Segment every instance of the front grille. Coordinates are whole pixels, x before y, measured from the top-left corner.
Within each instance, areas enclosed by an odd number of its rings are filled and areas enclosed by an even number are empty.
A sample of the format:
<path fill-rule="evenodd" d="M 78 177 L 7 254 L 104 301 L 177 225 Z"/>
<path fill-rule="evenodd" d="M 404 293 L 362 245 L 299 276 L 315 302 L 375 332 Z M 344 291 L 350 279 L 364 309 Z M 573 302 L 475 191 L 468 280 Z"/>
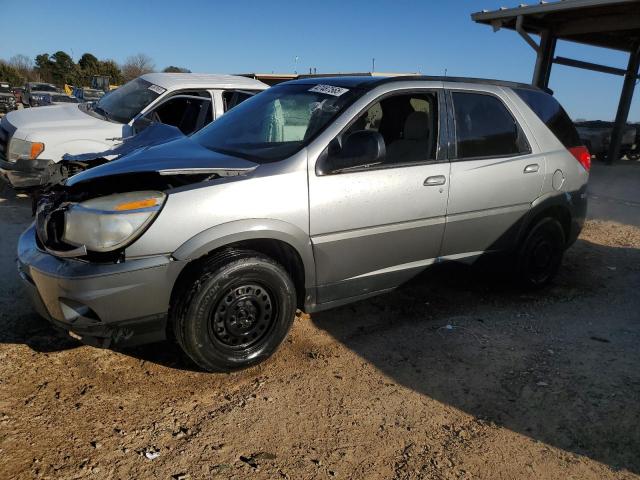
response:
<path fill-rule="evenodd" d="M 0 159 L 7 160 L 8 156 L 8 149 L 9 143 L 16 129 L 16 128 L 7 121 L 5 116 L 0 123 Z"/>

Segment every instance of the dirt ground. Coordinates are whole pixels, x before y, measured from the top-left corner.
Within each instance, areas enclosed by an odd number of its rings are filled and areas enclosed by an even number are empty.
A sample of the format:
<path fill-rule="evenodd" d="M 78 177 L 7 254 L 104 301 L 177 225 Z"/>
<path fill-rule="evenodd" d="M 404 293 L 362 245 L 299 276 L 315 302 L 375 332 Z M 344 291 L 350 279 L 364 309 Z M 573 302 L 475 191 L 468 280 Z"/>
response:
<path fill-rule="evenodd" d="M 84 346 L 59 333 L 33 313 L 15 275 L 14 252 L 17 237 L 30 220 L 28 201 L 3 189 L 0 198 L 0 478 L 137 478 L 430 479 L 625 479 L 640 477 L 640 163 L 607 169 L 597 165 L 592 176 L 592 214 L 579 240 L 567 253 L 561 274 L 553 286 L 537 293 L 522 293 L 499 274 L 485 268 L 450 265 L 431 270 L 393 293 L 320 314 L 298 318 L 289 339 L 271 361 L 249 370 L 227 375 L 200 373 L 173 345 L 166 343 L 118 352 Z M 616 193 L 616 182 L 627 186 Z"/>

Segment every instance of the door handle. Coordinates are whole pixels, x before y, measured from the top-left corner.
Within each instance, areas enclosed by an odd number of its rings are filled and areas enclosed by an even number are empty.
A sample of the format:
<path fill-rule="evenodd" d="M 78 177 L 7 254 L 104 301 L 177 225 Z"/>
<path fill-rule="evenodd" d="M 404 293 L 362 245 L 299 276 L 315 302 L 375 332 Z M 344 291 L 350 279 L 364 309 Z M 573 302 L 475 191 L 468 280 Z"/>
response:
<path fill-rule="evenodd" d="M 537 164 L 530 164 L 525 167 L 523 173 L 534 173 L 538 172 L 539 168 L 539 165 Z"/>
<path fill-rule="evenodd" d="M 427 177 L 423 184 L 425 186 L 437 186 L 444 185 L 446 182 L 446 177 L 443 175 L 436 175 L 438 176 L 433 176 Z"/>

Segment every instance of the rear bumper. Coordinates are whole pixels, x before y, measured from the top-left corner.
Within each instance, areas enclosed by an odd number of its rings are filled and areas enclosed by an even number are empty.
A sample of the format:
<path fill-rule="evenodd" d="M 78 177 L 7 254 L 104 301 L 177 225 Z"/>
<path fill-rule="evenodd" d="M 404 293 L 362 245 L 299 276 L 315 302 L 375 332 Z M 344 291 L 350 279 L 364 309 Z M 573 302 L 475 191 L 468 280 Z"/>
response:
<path fill-rule="evenodd" d="M 0 173 L 15 189 L 37 187 L 46 184 L 50 176 L 50 166 L 55 163 L 51 160 L 19 160 L 16 162 L 10 162 L 0 159 Z"/>
<path fill-rule="evenodd" d="M 17 267 L 24 286 L 37 312 L 56 326 L 65 330 L 85 343 L 99 347 L 127 346 L 163 340 L 166 336 L 166 324 L 171 292 L 184 263 L 172 260 L 169 256 L 158 256 L 127 260 L 118 264 L 99 264 L 73 259 L 60 259 L 40 250 L 36 243 L 35 230 L 33 226 L 24 232 L 19 241 Z"/>

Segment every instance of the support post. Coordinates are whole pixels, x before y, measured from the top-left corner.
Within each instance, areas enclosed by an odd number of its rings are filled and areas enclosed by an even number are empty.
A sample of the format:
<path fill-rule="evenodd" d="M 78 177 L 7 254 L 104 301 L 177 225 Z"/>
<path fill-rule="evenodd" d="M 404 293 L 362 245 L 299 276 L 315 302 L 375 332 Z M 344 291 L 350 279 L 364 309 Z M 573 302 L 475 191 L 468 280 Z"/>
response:
<path fill-rule="evenodd" d="M 550 30 L 545 30 L 541 35 L 540 45 L 537 53 L 537 57 L 532 82 L 532 84 L 541 88 L 548 88 L 549 81 L 551 72 L 557 39 Z"/>
<path fill-rule="evenodd" d="M 623 135 L 626 125 L 640 66 L 640 44 L 638 44 L 634 50 L 630 53 L 628 65 L 625 76 L 614 125 L 607 159 L 607 163 L 610 164 L 619 159 Z"/>

